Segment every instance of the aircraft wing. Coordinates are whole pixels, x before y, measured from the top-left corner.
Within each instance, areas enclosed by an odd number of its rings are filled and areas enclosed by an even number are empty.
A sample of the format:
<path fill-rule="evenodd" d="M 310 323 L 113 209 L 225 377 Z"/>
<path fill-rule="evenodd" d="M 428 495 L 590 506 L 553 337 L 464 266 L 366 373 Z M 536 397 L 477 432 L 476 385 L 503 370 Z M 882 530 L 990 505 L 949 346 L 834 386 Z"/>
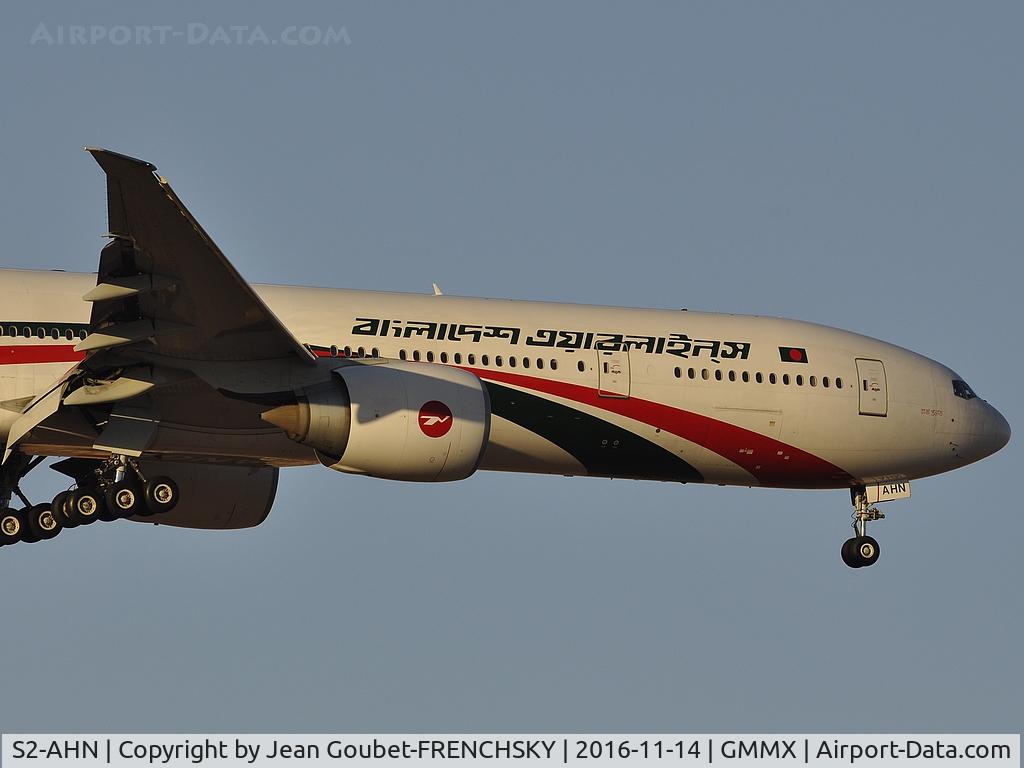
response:
<path fill-rule="evenodd" d="M 208 361 L 263 360 L 293 356 L 311 362 L 316 358 L 282 324 L 235 269 L 152 164 L 103 149 L 87 148 L 107 176 L 108 234 L 114 238 L 101 255 L 96 289 L 85 297 L 94 302 L 90 336 L 77 347 L 86 352 L 135 343 L 151 344 L 158 355 Z"/>
<path fill-rule="evenodd" d="M 240 440 L 268 432 L 256 410 L 225 399 L 215 388 L 195 379 L 196 368 L 220 364 L 238 369 L 241 362 L 278 370 L 296 361 L 314 366 L 317 359 L 285 327 L 235 269 L 150 163 L 101 149 L 87 148 L 106 174 L 109 242 L 101 252 L 96 287 L 82 298 L 93 303 L 88 336 L 75 347 L 86 356 L 50 390 L 32 399 L 13 426 L 2 460 L 5 464 L 16 444 L 25 453 L 49 452 L 67 455 L 80 448 L 84 453 L 113 450 L 138 456 L 150 446 L 157 422 L 175 417 L 177 422 L 199 429 L 211 427 L 238 435 Z M 99 416 L 87 409 L 105 405 L 109 412 Z"/>

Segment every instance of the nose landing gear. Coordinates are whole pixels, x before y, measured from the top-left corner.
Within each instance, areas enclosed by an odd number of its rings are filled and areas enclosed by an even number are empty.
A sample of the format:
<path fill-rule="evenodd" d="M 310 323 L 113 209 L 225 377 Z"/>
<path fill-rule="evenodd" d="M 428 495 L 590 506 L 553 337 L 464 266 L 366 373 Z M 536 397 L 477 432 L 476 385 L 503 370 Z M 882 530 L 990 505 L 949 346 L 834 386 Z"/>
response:
<path fill-rule="evenodd" d="M 841 556 L 844 563 L 851 568 L 859 568 L 873 565 L 878 559 L 880 555 L 880 548 L 878 542 L 872 537 L 867 534 L 867 522 L 876 521 L 886 518 L 884 514 L 876 508 L 869 507 L 865 487 L 851 488 L 851 495 L 855 509 L 852 524 L 855 531 L 855 536 L 845 541 L 841 549 Z"/>

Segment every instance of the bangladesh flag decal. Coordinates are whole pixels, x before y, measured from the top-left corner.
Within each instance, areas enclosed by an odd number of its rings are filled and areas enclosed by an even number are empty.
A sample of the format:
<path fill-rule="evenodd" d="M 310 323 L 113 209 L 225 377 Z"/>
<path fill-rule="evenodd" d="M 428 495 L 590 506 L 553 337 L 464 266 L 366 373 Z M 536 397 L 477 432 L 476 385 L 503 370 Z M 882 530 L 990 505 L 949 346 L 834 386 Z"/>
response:
<path fill-rule="evenodd" d="M 779 347 L 781 362 L 808 363 L 808 358 L 806 349 L 802 348 L 786 347 Z"/>

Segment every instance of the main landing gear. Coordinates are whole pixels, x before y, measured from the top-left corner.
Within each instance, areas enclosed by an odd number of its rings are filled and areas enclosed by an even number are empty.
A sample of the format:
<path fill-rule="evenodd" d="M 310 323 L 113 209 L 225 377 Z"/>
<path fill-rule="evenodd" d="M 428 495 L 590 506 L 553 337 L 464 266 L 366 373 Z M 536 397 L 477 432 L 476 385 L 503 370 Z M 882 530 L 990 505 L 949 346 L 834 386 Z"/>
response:
<path fill-rule="evenodd" d="M 848 566 L 852 568 L 866 567 L 874 564 L 879 559 L 880 551 L 878 542 L 872 537 L 867 535 L 867 522 L 884 519 L 885 515 L 876 508 L 869 507 L 865 487 L 851 488 L 851 495 L 854 506 L 853 521 L 852 525 L 855 532 L 855 536 L 845 541 L 842 546 L 841 551 L 842 560 Z"/>
<path fill-rule="evenodd" d="M 109 521 L 137 516 L 145 517 L 171 511 L 179 501 L 179 490 L 174 480 L 167 476 L 145 477 L 136 461 L 124 456 L 113 456 L 79 479 L 75 487 L 57 494 L 50 503 L 32 505 L 20 490 L 18 482 L 42 461 L 42 457 L 29 458 L 14 453 L 0 471 L 0 546 L 21 542 L 30 543 L 54 538 L 64 529 L 90 524 L 98 520 Z M 18 509 L 11 507 L 12 495 L 17 497 L 26 507 Z"/>

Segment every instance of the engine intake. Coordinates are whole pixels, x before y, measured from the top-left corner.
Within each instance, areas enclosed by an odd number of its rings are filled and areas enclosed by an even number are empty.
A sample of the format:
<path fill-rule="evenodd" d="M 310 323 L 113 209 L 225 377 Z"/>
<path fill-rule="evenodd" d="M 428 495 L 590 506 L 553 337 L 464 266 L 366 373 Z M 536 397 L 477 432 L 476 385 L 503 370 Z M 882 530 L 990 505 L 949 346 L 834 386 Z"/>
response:
<path fill-rule="evenodd" d="M 460 369 L 425 363 L 383 361 L 349 365 L 333 370 L 331 380 L 296 393 L 297 403 L 280 406 L 262 414 L 264 420 L 281 428 L 292 439 L 314 448 L 321 463 L 335 470 L 395 480 L 430 482 L 459 480 L 470 476 L 478 467 L 488 440 L 490 421 L 490 403 L 484 384 L 474 375 Z"/>

